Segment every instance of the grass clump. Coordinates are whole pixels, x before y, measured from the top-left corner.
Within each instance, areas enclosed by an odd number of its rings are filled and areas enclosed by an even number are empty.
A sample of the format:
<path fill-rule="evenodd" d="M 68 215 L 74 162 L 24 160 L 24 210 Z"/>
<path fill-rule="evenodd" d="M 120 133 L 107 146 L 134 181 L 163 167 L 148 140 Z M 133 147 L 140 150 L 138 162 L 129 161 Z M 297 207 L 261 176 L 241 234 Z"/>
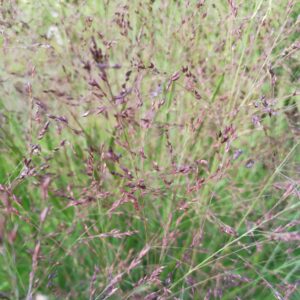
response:
<path fill-rule="evenodd" d="M 11 299 L 38 299 L 41 294 L 50 299 L 293 299 L 299 298 L 299 163 L 299 6 L 296 1 L 139 1 L 48 1 L 4 1 L 1 6 L 0 113 L 0 212 L 0 297 Z"/>

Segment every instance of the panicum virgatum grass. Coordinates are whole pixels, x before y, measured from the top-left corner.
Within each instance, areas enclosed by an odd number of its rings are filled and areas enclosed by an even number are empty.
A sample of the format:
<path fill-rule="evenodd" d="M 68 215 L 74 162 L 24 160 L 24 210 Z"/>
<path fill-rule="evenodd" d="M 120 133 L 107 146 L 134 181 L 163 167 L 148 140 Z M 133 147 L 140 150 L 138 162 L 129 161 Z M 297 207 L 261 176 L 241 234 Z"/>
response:
<path fill-rule="evenodd" d="M 300 238 L 299 181 L 300 165 L 299 144 L 300 122 L 300 6 L 298 1 L 279 0 L 153 1 L 96 1 L 13 0 L 1 1 L 0 16 L 0 296 L 5 299 L 148 299 L 299 299 Z"/>

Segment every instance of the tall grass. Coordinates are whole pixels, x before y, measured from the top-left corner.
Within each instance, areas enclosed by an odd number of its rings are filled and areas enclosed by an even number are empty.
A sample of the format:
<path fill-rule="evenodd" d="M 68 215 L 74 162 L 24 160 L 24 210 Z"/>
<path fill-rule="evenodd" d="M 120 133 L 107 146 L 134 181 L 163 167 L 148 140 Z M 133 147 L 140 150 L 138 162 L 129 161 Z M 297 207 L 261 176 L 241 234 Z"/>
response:
<path fill-rule="evenodd" d="M 1 1 L 0 42 L 1 47 L 0 70 L 0 212 L 0 298 L 17 299 L 70 299 L 299 299 L 300 236 L 299 201 L 299 130 L 299 69 L 300 5 L 295 1 L 246 1 L 220 0 L 212 1 L 59 1 L 44 0 L 40 1 Z"/>

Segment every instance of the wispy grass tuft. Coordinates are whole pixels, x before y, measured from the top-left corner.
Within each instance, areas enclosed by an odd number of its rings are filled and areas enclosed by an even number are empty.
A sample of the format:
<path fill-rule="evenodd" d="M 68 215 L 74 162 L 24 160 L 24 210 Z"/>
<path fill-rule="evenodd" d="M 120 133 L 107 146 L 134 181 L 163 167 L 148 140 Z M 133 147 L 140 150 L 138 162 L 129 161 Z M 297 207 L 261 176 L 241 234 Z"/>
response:
<path fill-rule="evenodd" d="M 299 224 L 299 174 L 300 92 L 299 21 L 300 7 L 297 1 L 239 1 L 235 0 L 197 1 L 45 1 L 2 1 L 0 11 L 0 232 L 0 298 L 15 299 L 228 299 L 299 299 Z"/>

